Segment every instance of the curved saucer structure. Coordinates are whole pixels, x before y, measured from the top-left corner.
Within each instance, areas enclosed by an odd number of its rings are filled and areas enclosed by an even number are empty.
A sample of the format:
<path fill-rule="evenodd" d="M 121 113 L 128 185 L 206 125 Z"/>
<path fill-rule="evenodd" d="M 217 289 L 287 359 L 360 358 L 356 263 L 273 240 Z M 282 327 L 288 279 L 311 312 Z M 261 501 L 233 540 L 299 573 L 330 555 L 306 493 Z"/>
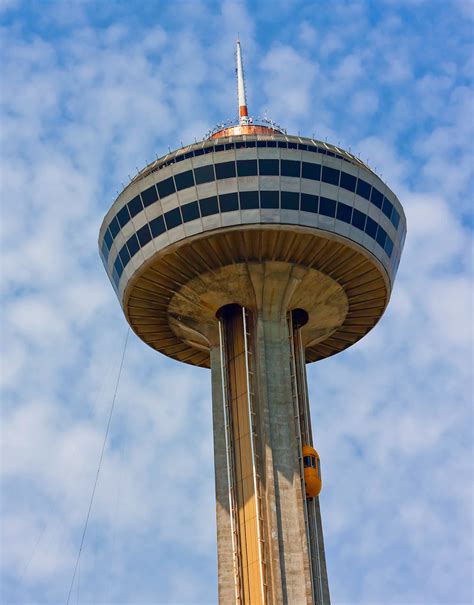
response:
<path fill-rule="evenodd" d="M 273 124 L 257 123 L 248 117 L 239 43 L 237 47 L 240 121 L 199 142 L 174 151 L 147 166 L 124 189 L 105 216 L 98 239 L 102 260 L 130 326 L 143 341 L 172 359 L 212 369 L 219 579 L 220 603 L 330 603 L 318 498 L 305 497 L 302 448 L 313 444 L 304 364 L 336 354 L 362 338 L 379 320 L 388 304 L 406 234 L 406 218 L 398 198 L 368 166 L 346 151 L 318 140 L 287 135 Z"/>

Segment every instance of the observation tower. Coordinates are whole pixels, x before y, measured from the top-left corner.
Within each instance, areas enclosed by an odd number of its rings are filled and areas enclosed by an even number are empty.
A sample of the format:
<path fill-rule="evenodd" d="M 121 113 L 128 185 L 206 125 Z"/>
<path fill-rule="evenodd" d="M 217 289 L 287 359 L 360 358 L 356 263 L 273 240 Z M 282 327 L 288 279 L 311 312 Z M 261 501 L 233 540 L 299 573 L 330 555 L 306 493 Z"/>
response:
<path fill-rule="evenodd" d="M 173 151 L 145 167 L 125 188 L 108 211 L 100 229 L 99 246 L 103 263 L 131 328 L 147 345 L 181 362 L 211 369 L 215 467 L 219 602 L 224 605 L 303 604 L 326 605 L 330 603 L 318 494 L 321 487 L 321 471 L 312 433 L 305 365 L 338 353 L 358 341 L 374 327 L 388 304 L 406 233 L 406 219 L 398 198 L 368 166 L 343 149 L 314 139 L 288 135 L 271 121 L 253 119 L 248 115 L 240 43 L 236 51 L 239 117 L 235 122 L 221 125 L 202 141 Z"/>

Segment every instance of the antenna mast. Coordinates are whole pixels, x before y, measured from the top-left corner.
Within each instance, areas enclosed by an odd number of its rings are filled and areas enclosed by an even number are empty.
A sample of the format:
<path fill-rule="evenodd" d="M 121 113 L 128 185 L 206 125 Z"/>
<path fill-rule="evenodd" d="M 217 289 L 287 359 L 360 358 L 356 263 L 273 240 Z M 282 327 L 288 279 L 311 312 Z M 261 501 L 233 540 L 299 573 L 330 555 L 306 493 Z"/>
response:
<path fill-rule="evenodd" d="M 251 119 L 248 117 L 248 113 L 246 96 L 245 83 L 240 41 L 238 38 L 236 45 L 236 63 L 237 85 L 238 94 L 239 116 L 240 125 L 247 125 L 251 123 Z"/>

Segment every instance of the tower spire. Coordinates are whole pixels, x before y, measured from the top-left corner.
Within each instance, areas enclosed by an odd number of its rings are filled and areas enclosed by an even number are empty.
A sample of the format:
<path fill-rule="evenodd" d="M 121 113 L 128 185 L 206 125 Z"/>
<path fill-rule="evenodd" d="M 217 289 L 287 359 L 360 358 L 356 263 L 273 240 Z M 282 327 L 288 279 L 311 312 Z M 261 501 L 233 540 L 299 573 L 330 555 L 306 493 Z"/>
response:
<path fill-rule="evenodd" d="M 248 114 L 245 85 L 240 39 L 237 39 L 236 48 L 236 63 L 237 85 L 238 94 L 239 116 L 240 125 L 246 125 L 250 123 L 250 120 Z"/>

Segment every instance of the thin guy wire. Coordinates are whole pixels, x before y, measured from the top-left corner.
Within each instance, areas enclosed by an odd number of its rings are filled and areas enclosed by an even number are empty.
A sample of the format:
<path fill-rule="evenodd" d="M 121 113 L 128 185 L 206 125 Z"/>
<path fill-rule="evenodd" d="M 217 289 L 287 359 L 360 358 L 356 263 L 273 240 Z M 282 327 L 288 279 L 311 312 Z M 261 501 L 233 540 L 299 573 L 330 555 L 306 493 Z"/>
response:
<path fill-rule="evenodd" d="M 19 582 L 21 584 L 23 580 L 26 576 L 29 569 L 29 567 L 36 553 L 38 546 L 41 541 L 48 526 L 48 520 L 44 525 L 34 545 L 32 552 L 28 561 L 20 577 Z"/>
<path fill-rule="evenodd" d="M 77 571 L 80 558 L 82 551 L 89 520 L 95 494 L 104 454 L 114 408 L 124 361 L 130 330 L 128 327 L 127 332 L 117 379 L 107 424 L 106 431 L 103 443 L 100 457 L 97 471 L 89 505 L 78 554 L 76 561 L 73 575 L 69 589 L 66 605 L 69 605 L 69 603 Z"/>

